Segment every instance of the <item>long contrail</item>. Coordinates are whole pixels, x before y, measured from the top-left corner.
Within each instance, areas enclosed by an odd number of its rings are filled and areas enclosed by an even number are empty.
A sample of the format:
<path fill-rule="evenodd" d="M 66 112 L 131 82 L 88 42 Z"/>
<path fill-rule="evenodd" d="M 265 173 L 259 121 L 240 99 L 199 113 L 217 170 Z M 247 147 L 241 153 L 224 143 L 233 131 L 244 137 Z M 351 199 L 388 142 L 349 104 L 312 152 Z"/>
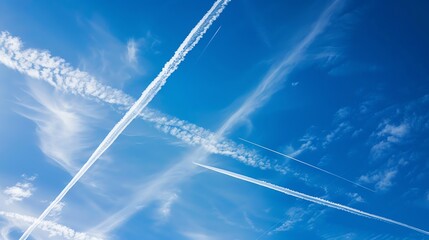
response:
<path fill-rule="evenodd" d="M 100 82 L 93 76 L 88 73 L 72 67 L 71 65 L 62 58 L 57 56 L 52 56 L 48 51 L 30 48 L 23 48 L 23 43 L 21 39 L 3 30 L 0 34 L 0 62 L 6 66 L 32 78 L 42 80 L 60 91 L 81 96 L 87 99 L 95 100 L 113 105 L 119 112 L 126 112 L 136 100 L 120 90 L 105 85 Z M 215 133 L 182 119 L 165 114 L 153 109 L 146 107 L 141 114 L 142 119 L 155 125 L 155 127 L 163 132 L 179 139 L 190 145 L 200 145 L 207 151 L 211 153 L 224 155 L 235 159 L 245 164 L 264 169 L 272 168 L 276 170 L 283 171 L 281 169 L 271 165 L 270 161 L 266 158 L 258 155 L 255 151 L 251 151 L 236 143 L 228 139 L 224 139 L 217 141 L 213 141 Z M 75 170 L 65 169 L 70 172 Z"/>
<path fill-rule="evenodd" d="M 298 198 L 329 207 L 348 212 L 356 215 L 370 218 L 382 221 L 393 224 L 413 230 L 426 235 L 429 235 L 429 232 L 410 225 L 399 222 L 394 220 L 369 213 L 336 203 L 327 200 L 312 196 L 282 187 L 259 180 L 255 179 L 235 173 L 221 169 L 193 162 L 194 164 L 207 169 L 232 177 L 255 184 Z"/>
<path fill-rule="evenodd" d="M 66 226 L 56 223 L 52 221 L 42 221 L 39 227 L 42 230 L 48 232 L 50 236 L 55 237 L 60 237 L 61 239 L 80 240 L 101 240 L 104 238 L 89 235 L 89 234 L 82 232 L 78 232 Z M 12 219 L 21 223 L 29 224 L 34 222 L 37 219 L 33 217 L 12 212 L 8 212 L 0 211 L 0 216 L 8 219 L 11 221 Z"/>
<path fill-rule="evenodd" d="M 266 74 L 262 80 L 239 107 L 224 122 L 216 132 L 207 136 L 204 140 L 215 143 L 240 123 L 244 119 L 248 118 L 257 109 L 267 102 L 276 91 L 281 88 L 281 85 L 287 77 L 289 72 L 293 70 L 303 56 L 305 51 L 312 43 L 324 30 L 328 26 L 331 19 L 338 11 L 344 1 L 335 0 L 324 10 L 313 26 L 310 31 L 299 44 L 290 51 L 278 64 L 274 64 Z M 98 230 L 102 229 L 105 232 L 110 231 L 121 223 L 135 213 L 139 206 L 146 204 L 154 199 L 153 193 L 153 189 L 161 189 L 171 187 L 170 184 L 177 184 L 190 176 L 194 172 L 187 166 L 191 160 L 205 161 L 213 151 L 207 151 L 207 148 L 203 145 L 166 170 L 161 176 L 146 184 L 137 195 L 136 199 L 132 203 L 125 206 L 114 215 L 110 217 L 97 227 Z M 270 167 L 270 162 L 262 162 L 255 158 L 248 158 L 244 161 L 250 165 L 260 167 L 262 163 L 265 168 L 269 168 L 276 170 L 282 170 L 281 166 L 274 165 Z M 233 150 L 231 156 L 237 156 L 239 160 L 242 157 L 240 151 Z"/>
<path fill-rule="evenodd" d="M 282 156 L 284 157 L 300 163 L 307 166 L 315 169 L 345 181 L 367 190 L 368 190 L 372 192 L 376 192 L 375 191 L 369 188 L 338 175 L 323 169 L 314 165 L 308 163 L 304 161 L 300 160 L 296 158 L 285 154 L 274 150 L 269 148 L 253 142 L 242 138 L 238 138 L 241 140 L 248 143 L 266 150 Z"/>
<path fill-rule="evenodd" d="M 165 64 L 162 70 L 143 92 L 139 99 L 135 102 L 124 116 L 113 128 L 104 139 L 84 165 L 55 199 L 44 211 L 39 217 L 23 234 L 19 240 L 25 240 L 38 225 L 62 199 L 67 193 L 86 172 L 95 162 L 109 147 L 117 138 L 122 132 L 141 112 L 154 97 L 159 92 L 169 76 L 177 69 L 179 65 L 184 59 L 188 52 L 191 51 L 211 25 L 218 17 L 224 9 L 230 0 L 217 0 L 211 8 L 191 31 L 176 51 L 172 58 Z"/>

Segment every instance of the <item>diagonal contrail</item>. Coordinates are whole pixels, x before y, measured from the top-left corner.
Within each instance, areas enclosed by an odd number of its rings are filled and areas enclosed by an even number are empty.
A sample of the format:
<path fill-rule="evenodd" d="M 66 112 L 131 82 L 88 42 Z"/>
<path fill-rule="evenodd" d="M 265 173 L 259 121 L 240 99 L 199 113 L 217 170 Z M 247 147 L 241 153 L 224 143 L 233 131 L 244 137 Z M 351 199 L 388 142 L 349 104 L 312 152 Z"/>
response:
<path fill-rule="evenodd" d="M 187 54 L 200 40 L 211 25 L 218 17 L 224 9 L 230 0 L 217 0 L 210 9 L 191 31 L 176 51 L 172 58 L 165 64 L 162 70 L 143 92 L 139 99 L 135 102 L 124 116 L 113 128 L 104 139 L 84 165 L 54 200 L 44 211 L 39 217 L 23 234 L 20 239 L 21 240 L 27 239 L 31 233 L 50 212 L 62 199 L 67 193 L 105 151 L 109 148 L 126 127 L 134 120 L 161 89 L 166 82 L 167 78 L 176 70 Z"/>
<path fill-rule="evenodd" d="M 218 28 L 213 35 L 207 44 L 204 48 L 200 55 L 199 56 L 197 60 L 198 61 L 205 52 L 208 47 L 216 36 L 219 31 L 220 30 L 222 26 L 219 26 Z"/>
<path fill-rule="evenodd" d="M 80 240 L 101 240 L 104 238 L 89 235 L 89 234 L 82 232 L 78 232 L 66 226 L 56 223 L 52 221 L 42 221 L 38 227 L 42 230 L 48 232 L 50 237 L 61 237 L 61 239 Z M 34 222 L 37 219 L 33 217 L 12 212 L 6 212 L 0 210 L 0 216 L 10 220 L 15 220 L 25 224 Z"/>
<path fill-rule="evenodd" d="M 375 191 L 369 188 L 338 175 L 318 167 L 314 165 L 308 163 L 304 161 L 300 160 L 296 158 L 285 154 L 274 150 L 269 148 L 253 142 L 242 138 L 238 138 L 241 140 L 248 143 L 266 150 L 282 156 L 284 157 L 300 163 L 307 166 L 315 169 L 345 181 L 372 192 L 376 192 Z"/>
<path fill-rule="evenodd" d="M 366 217 L 377 220 L 393 224 L 413 230 L 426 235 L 429 235 L 429 232 L 410 225 L 399 222 L 394 220 L 369 213 L 356 209 L 347 206 L 332 202 L 327 200 L 312 196 L 272 184 L 259 180 L 235 173 L 221 169 L 193 162 L 194 164 L 207 169 L 232 177 L 245 181 L 283 193 L 294 197 L 312 202 L 318 204 L 333 208 L 351 213 L 355 215 Z"/>
<path fill-rule="evenodd" d="M 333 16 L 338 12 L 344 1 L 336 0 L 331 2 L 319 17 L 309 32 L 287 55 L 283 57 L 279 63 L 273 65 L 267 72 L 260 83 L 249 95 L 239 107 L 226 119 L 217 131 L 212 134 L 208 135 L 206 139 L 213 143 L 217 143 L 243 120 L 247 118 L 259 108 L 262 107 L 281 86 L 288 76 L 288 73 L 293 70 L 302 58 L 306 50 L 325 29 L 329 24 Z M 108 232 L 115 228 L 136 212 L 139 206 L 146 204 L 154 199 L 153 193 L 154 189 L 164 189 L 178 184 L 191 176 L 194 171 L 188 166 L 190 161 L 194 160 L 205 161 L 213 151 L 207 151 L 207 148 L 203 145 L 166 170 L 157 178 L 145 183 L 131 203 L 125 206 L 96 227 L 96 229 L 104 232 Z M 275 165 L 271 166 L 263 162 L 256 158 L 248 158 L 245 162 L 253 166 L 258 166 L 263 169 L 270 168 L 276 170 L 282 170 L 280 166 Z M 241 151 L 234 150 L 230 156 L 235 156 L 241 158 Z"/>
<path fill-rule="evenodd" d="M 68 62 L 57 56 L 52 56 L 48 51 L 30 48 L 23 48 L 23 41 L 7 32 L 3 31 L 0 34 L 0 62 L 6 66 L 32 78 L 42 80 L 46 82 L 57 90 L 81 96 L 85 98 L 109 104 L 122 113 L 127 111 L 136 100 L 120 90 L 105 85 L 100 82 L 93 76 L 88 73 L 72 67 Z M 218 141 L 212 140 L 215 133 L 189 122 L 146 107 L 141 113 L 141 118 L 155 125 L 156 128 L 165 133 L 173 136 L 190 145 L 200 145 L 207 151 L 214 154 L 224 155 L 235 159 L 245 164 L 266 169 L 272 168 L 279 171 L 283 170 L 270 165 L 270 161 L 266 158 L 258 155 L 255 151 L 251 151 L 236 143 L 228 139 L 222 139 Z M 74 172 L 74 169 L 65 169 L 70 172 Z"/>

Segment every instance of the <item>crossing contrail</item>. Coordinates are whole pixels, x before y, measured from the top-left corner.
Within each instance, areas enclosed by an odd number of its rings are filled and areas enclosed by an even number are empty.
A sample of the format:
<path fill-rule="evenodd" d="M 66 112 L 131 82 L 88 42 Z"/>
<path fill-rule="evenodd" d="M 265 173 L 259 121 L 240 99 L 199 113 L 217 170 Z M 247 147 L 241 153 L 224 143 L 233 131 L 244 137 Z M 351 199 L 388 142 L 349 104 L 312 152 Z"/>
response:
<path fill-rule="evenodd" d="M 136 100 L 120 90 L 105 85 L 100 82 L 93 76 L 88 73 L 72 67 L 73 66 L 62 58 L 57 56 L 52 56 L 48 51 L 30 48 L 23 48 L 23 43 L 21 39 L 12 35 L 8 32 L 0 31 L 0 62 L 6 66 L 32 78 L 42 80 L 46 82 L 57 90 L 81 96 L 85 98 L 109 104 L 122 113 L 127 111 Z M 271 165 L 270 161 L 266 158 L 258 155 L 255 151 L 251 151 L 236 143 L 228 139 L 224 139 L 217 141 L 213 141 L 215 133 L 187 121 L 163 113 L 154 109 L 147 107 L 140 114 L 142 119 L 151 123 L 159 130 L 193 146 L 198 145 L 202 146 L 205 150 L 211 153 L 223 155 L 233 158 L 245 164 L 263 169 L 267 169 L 271 168 L 275 170 L 282 171 L 282 169 Z M 54 158 L 62 167 L 66 166 L 58 158 Z M 74 169 L 66 168 L 67 172 L 74 172 Z"/>
<path fill-rule="evenodd" d="M 143 92 L 139 99 L 137 100 L 125 114 L 123 118 L 118 122 L 108 134 L 83 166 L 49 206 L 44 211 L 39 217 L 23 234 L 19 240 L 26 240 L 32 232 L 50 212 L 62 199 L 68 192 L 95 162 L 110 146 L 130 123 L 134 119 L 135 119 L 160 90 L 166 82 L 167 78 L 176 70 L 187 54 L 200 40 L 211 25 L 218 17 L 224 9 L 230 0 L 217 0 L 210 9 L 191 31 L 176 51 L 172 58 L 165 64 L 162 70 Z"/>
<path fill-rule="evenodd" d="M 283 193 L 294 197 L 312 202 L 318 204 L 333 208 L 351 213 L 360 216 L 366 217 L 377 220 L 393 224 L 413 230 L 426 235 L 429 235 L 429 232 L 410 225 L 399 222 L 394 220 L 369 213 L 336 203 L 323 199 L 292 190 L 272 184 L 259 180 L 235 173 L 221 169 L 193 162 L 194 164 L 207 169 L 232 177 L 245 181 Z"/>
<path fill-rule="evenodd" d="M 266 150 L 282 156 L 284 157 L 300 163 L 325 173 L 345 181 L 372 192 L 376 192 L 375 191 L 369 188 L 357 183 L 338 175 L 318 167 L 314 165 L 308 163 L 304 161 L 300 160 L 296 158 L 285 154 L 274 150 L 269 148 L 253 142 L 242 138 L 238 138 L 241 140 L 248 143 Z"/>

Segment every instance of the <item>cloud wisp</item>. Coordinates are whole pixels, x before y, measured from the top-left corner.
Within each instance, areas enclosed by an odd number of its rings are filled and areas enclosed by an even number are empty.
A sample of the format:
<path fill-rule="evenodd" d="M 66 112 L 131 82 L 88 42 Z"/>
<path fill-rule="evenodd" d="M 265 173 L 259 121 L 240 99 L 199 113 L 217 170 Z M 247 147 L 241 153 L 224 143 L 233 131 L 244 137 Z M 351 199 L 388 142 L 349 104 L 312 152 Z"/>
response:
<path fill-rule="evenodd" d="M 376 192 L 375 191 L 369 188 L 338 175 L 318 167 L 314 165 L 308 163 L 304 161 L 300 160 L 296 158 L 285 154 L 274 150 L 269 148 L 253 142 L 242 138 L 238 138 L 241 140 L 245 142 L 258 147 L 274 153 L 284 157 L 300 163 L 307 166 L 312 168 L 330 175 L 347 182 L 364 189 L 372 192 Z"/>
<path fill-rule="evenodd" d="M 243 121 L 256 110 L 264 105 L 271 97 L 274 94 L 280 89 L 290 73 L 302 59 L 305 52 L 308 48 L 315 40 L 326 28 L 328 26 L 333 15 L 337 12 L 342 1 L 335 0 L 325 9 L 309 32 L 302 41 L 297 44 L 297 46 L 278 63 L 273 65 L 266 74 L 258 86 L 251 93 L 242 104 L 224 123 L 216 133 L 217 136 L 222 136 L 226 134 L 239 123 Z"/>
<path fill-rule="evenodd" d="M 194 164 L 207 169 L 213 171 L 235 178 L 261 186 L 267 188 L 301 199 L 312 202 L 317 204 L 344 211 L 352 214 L 369 218 L 389 223 L 410 229 L 417 232 L 427 235 L 429 235 L 429 232 L 407 224 L 403 223 L 387 218 L 373 214 L 365 212 L 360 210 L 336 203 L 327 200 L 312 196 L 296 191 L 259 180 L 225 170 L 201 164 L 195 162 Z"/>
<path fill-rule="evenodd" d="M 117 138 L 125 129 L 141 112 L 162 88 L 168 78 L 178 67 L 185 57 L 194 47 L 200 40 L 211 25 L 218 17 L 224 9 L 230 0 L 217 0 L 210 9 L 191 31 L 176 51 L 172 58 L 165 64 L 162 70 L 143 92 L 139 99 L 134 103 L 124 116 L 112 129 L 93 153 L 86 163 L 82 167 L 72 179 L 54 200 L 43 212 L 39 217 L 23 234 L 20 239 L 21 240 L 27 239 L 33 230 L 49 214 L 68 192 L 79 180 L 96 161 L 113 143 Z"/>

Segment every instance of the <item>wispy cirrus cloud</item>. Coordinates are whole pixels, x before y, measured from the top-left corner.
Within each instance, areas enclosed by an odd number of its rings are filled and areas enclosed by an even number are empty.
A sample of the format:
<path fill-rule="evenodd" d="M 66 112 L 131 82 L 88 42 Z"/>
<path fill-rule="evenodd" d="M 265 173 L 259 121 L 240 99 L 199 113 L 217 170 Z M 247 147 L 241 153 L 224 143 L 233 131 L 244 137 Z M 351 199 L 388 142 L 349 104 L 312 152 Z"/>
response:
<path fill-rule="evenodd" d="M 51 91 L 41 82 L 36 82 L 29 80 L 26 83 L 26 95 L 18 98 L 17 102 L 20 107 L 16 111 L 36 124 L 36 133 L 39 139 L 38 145 L 42 152 L 53 161 L 71 174 L 75 173 L 81 164 L 81 160 L 94 144 L 90 136 L 92 132 L 89 126 L 96 122 L 102 114 L 100 110 L 80 99 L 72 98 L 63 95 L 56 91 Z"/>

